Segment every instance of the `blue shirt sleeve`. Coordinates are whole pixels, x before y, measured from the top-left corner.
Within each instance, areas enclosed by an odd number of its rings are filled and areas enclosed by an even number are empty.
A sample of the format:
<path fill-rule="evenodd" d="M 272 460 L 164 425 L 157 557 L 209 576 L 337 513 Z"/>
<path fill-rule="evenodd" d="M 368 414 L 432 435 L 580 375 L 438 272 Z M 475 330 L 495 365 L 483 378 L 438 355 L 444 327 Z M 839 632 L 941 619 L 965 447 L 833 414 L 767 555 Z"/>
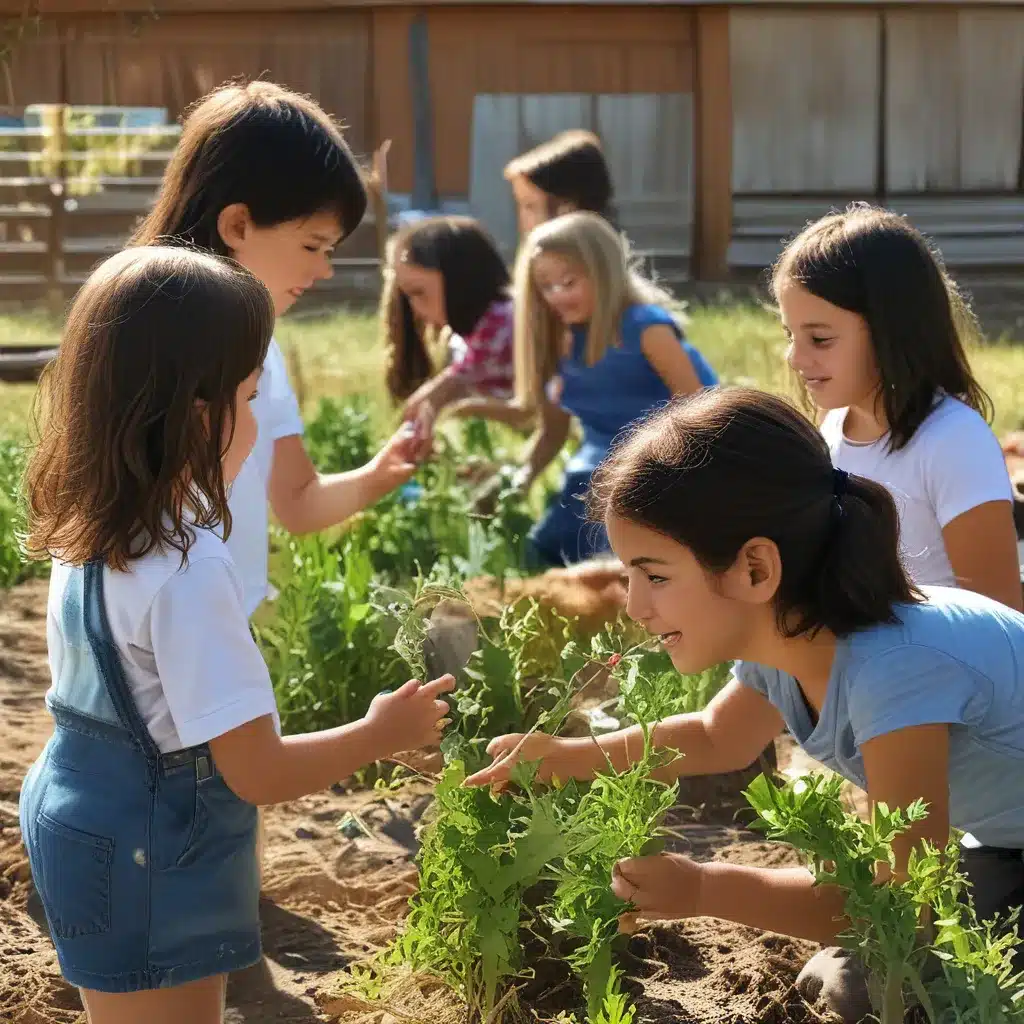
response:
<path fill-rule="evenodd" d="M 879 736 L 920 725 L 943 724 L 969 726 L 978 724 L 983 718 L 993 698 L 991 683 L 948 654 L 924 645 L 904 644 L 873 656 L 857 669 L 848 686 L 848 713 L 857 747 Z"/>
<path fill-rule="evenodd" d="M 733 666 L 733 674 L 740 682 L 764 696 L 769 698 L 769 688 L 767 680 L 764 676 L 759 665 L 753 662 L 736 661 Z"/>

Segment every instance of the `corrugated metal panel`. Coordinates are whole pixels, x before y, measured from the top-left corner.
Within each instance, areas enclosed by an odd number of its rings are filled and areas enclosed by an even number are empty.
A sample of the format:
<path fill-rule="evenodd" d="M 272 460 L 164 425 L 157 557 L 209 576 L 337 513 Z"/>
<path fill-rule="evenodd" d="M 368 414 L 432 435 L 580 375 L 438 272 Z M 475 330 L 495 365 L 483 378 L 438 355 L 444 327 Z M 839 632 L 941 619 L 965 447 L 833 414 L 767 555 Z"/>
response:
<path fill-rule="evenodd" d="M 133 24 L 118 16 L 82 18 L 72 23 L 72 42 L 67 49 L 68 98 L 75 104 L 116 104 L 166 107 L 173 117 L 211 89 L 236 76 L 264 77 L 314 97 L 331 113 L 347 123 L 352 144 L 366 150 L 369 106 L 370 16 L 367 12 L 336 12 L 329 15 L 311 14 L 228 16 L 210 15 L 145 17 Z"/>
<path fill-rule="evenodd" d="M 765 11 L 731 11 L 730 26 L 733 109 L 733 190 L 740 193 L 838 191 L 874 188 L 877 166 L 879 64 L 879 18 L 874 13 Z"/>
<path fill-rule="evenodd" d="M 614 180 L 621 225 L 637 248 L 688 259 L 692 232 L 693 136 L 692 97 L 688 94 L 646 95 L 575 95 L 480 95 L 474 102 L 470 204 L 474 214 L 486 223 L 509 254 L 515 249 L 517 238 L 515 211 L 509 187 L 500 174 L 507 161 L 567 128 L 587 128 L 600 134 Z"/>

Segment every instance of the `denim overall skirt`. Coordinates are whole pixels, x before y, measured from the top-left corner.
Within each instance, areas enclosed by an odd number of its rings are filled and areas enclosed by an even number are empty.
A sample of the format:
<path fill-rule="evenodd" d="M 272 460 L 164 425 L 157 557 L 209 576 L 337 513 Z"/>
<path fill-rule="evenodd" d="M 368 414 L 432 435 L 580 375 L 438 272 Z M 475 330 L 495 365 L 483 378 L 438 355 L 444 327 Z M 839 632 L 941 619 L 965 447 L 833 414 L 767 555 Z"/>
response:
<path fill-rule="evenodd" d="M 55 722 L 54 733 L 24 781 L 20 803 L 21 827 L 35 885 L 41 898 L 64 977 L 78 987 L 112 994 L 169 987 L 249 967 L 260 960 L 259 874 L 256 856 L 257 808 L 236 797 L 219 774 L 206 745 L 161 755 L 134 705 L 108 624 L 103 597 L 103 566 L 95 561 L 72 571 L 58 611 L 65 659 L 47 703 Z"/>

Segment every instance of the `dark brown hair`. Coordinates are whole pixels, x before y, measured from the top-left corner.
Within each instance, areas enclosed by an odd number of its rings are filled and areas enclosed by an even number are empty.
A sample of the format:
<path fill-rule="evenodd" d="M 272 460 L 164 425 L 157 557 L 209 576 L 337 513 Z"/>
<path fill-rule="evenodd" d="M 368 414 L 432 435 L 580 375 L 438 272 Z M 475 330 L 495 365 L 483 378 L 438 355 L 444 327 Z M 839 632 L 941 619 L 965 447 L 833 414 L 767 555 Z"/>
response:
<path fill-rule="evenodd" d="M 492 237 L 476 219 L 462 216 L 437 216 L 416 221 L 394 235 L 388 245 L 388 264 L 381 301 L 380 323 L 388 355 L 386 381 L 389 392 L 396 402 L 405 399 L 430 377 L 431 365 L 420 326 L 416 322 L 410 302 L 395 283 L 394 266 L 400 261 L 439 272 L 442 280 L 448 328 L 464 337 L 470 335 L 491 304 L 509 296 L 510 277 L 508 269 Z"/>
<path fill-rule="evenodd" d="M 185 116 L 180 140 L 168 164 L 154 207 L 134 234 L 130 244 L 143 245 L 181 241 L 230 256 L 216 224 L 221 211 L 234 203 L 244 203 L 257 227 L 268 227 L 325 212 L 335 213 L 345 235 L 351 234 L 364 217 L 368 198 L 361 174 L 339 128 L 315 101 L 266 81 L 224 85 L 198 101 Z"/>
<path fill-rule="evenodd" d="M 709 572 L 722 572 L 731 567 L 744 544 L 758 536 L 776 544 L 782 564 L 782 579 L 776 598 L 777 623 L 784 636 L 812 635 L 824 627 L 838 635 L 895 620 L 894 604 L 922 599 L 903 570 L 898 551 L 899 521 L 894 503 L 884 486 L 859 476 L 845 476 L 833 470 L 827 445 L 812 423 L 783 400 L 752 388 L 713 388 L 677 399 L 635 427 L 612 451 L 595 474 L 588 503 L 589 517 L 602 522 L 609 513 L 659 532 L 687 547 Z"/>
<path fill-rule="evenodd" d="M 273 302 L 267 290 L 254 276 L 229 261 L 182 247 L 139 247 L 126 250 L 102 263 L 79 292 L 70 311 L 57 357 L 42 377 L 37 408 L 40 440 L 26 471 L 29 506 L 29 550 L 37 557 L 49 555 L 77 565 L 98 557 L 112 568 L 125 571 L 130 561 L 158 548 L 173 547 L 185 557 L 194 538 L 193 529 L 223 525 L 226 536 L 231 526 L 221 460 L 234 426 L 236 389 L 265 359 L 274 321 Z"/>
<path fill-rule="evenodd" d="M 510 181 L 517 177 L 524 177 L 553 200 L 549 204 L 549 215 L 554 216 L 560 203 L 570 203 L 578 210 L 598 213 L 614 224 L 613 186 L 610 172 L 598 135 L 584 130 L 571 130 L 560 133 L 544 143 L 512 160 L 504 169 L 504 177 Z"/>
<path fill-rule="evenodd" d="M 904 447 L 930 413 L 937 397 L 943 393 L 960 399 L 991 422 L 993 411 L 992 402 L 971 372 L 964 345 L 964 336 L 979 333 L 968 304 L 924 238 L 903 216 L 865 204 L 854 204 L 842 213 L 831 214 L 810 225 L 786 247 L 773 269 L 772 290 L 776 300 L 788 281 L 797 283 L 819 298 L 866 319 L 881 379 L 880 397 L 890 429 L 889 448 L 894 451 Z"/>

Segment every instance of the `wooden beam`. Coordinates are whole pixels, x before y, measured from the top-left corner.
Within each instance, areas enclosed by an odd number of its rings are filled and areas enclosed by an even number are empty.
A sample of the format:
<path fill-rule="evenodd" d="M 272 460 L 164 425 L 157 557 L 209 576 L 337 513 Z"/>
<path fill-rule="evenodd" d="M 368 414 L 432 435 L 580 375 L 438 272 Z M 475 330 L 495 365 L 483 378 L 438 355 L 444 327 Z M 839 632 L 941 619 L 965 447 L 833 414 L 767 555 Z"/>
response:
<path fill-rule="evenodd" d="M 732 233 L 732 135 L 733 131 L 729 34 L 729 13 L 727 9 L 708 7 L 696 11 L 696 77 L 694 239 L 695 276 L 702 280 L 724 280 L 728 275 L 727 255 Z"/>

